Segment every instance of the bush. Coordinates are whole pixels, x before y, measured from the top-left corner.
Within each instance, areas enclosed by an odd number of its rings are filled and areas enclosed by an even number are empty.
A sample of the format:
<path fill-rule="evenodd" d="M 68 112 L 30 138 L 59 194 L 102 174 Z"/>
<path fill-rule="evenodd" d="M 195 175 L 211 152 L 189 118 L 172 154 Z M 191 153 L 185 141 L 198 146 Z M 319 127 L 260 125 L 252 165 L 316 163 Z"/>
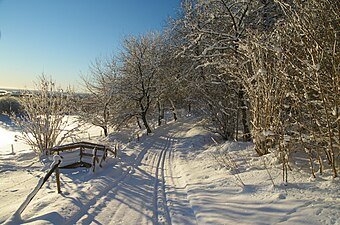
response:
<path fill-rule="evenodd" d="M 39 80 L 39 84 L 37 86 L 36 91 L 22 97 L 20 101 L 24 112 L 18 116 L 12 116 L 11 118 L 16 125 L 20 128 L 21 134 L 17 136 L 17 140 L 31 146 L 34 151 L 40 156 L 48 149 L 60 144 L 68 138 L 73 137 L 79 126 L 73 121 L 64 115 L 70 115 L 72 111 L 72 107 L 73 99 L 74 94 L 69 91 L 64 91 L 56 86 L 54 82 L 42 76 Z"/>
<path fill-rule="evenodd" d="M 15 97 L 11 97 L 5 96 L 7 97 L 0 97 L 0 114 L 20 114 L 22 111 L 22 106 L 19 101 L 20 100 Z"/>

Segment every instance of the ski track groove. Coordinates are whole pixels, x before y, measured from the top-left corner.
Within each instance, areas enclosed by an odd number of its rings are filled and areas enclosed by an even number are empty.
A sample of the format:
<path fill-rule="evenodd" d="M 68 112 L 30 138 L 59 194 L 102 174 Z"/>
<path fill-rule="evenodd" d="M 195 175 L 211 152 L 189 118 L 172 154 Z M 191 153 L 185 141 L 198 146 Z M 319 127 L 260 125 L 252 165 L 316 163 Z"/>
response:
<path fill-rule="evenodd" d="M 171 149 L 171 143 L 172 139 L 170 138 L 168 138 L 167 141 L 167 146 L 163 154 L 162 161 L 161 171 L 162 181 L 161 185 L 162 187 L 162 192 L 163 202 L 165 214 L 166 220 L 169 223 L 167 224 L 171 224 L 171 219 L 169 211 L 167 204 L 166 192 L 165 187 L 166 187 L 165 182 L 165 174 L 164 176 L 165 170 L 164 166 L 165 164 L 166 155 Z"/>
<path fill-rule="evenodd" d="M 171 138 L 167 137 L 166 141 L 163 146 L 160 153 L 158 154 L 158 158 L 155 175 L 154 192 L 154 214 L 153 216 L 155 225 L 160 224 L 171 224 L 171 220 L 169 210 L 167 204 L 166 192 L 165 187 L 165 177 L 164 173 L 165 167 L 164 169 L 166 154 L 170 148 L 171 144 Z M 159 170 L 161 170 L 161 174 L 159 176 Z"/>
<path fill-rule="evenodd" d="M 66 220 L 64 224 L 67 225 L 76 224 L 79 220 L 83 219 L 82 218 L 91 207 L 92 206 L 96 204 L 98 198 L 103 196 L 109 192 L 110 191 L 118 191 L 116 190 L 122 182 L 128 178 L 130 174 L 134 172 L 134 169 L 130 166 L 128 166 L 126 171 L 122 173 L 122 175 L 115 181 L 110 185 L 109 185 L 105 188 L 97 195 L 91 199 L 85 204 L 82 207 L 79 211 Z M 142 160 L 144 156 L 148 151 L 155 143 L 154 141 L 148 148 L 144 148 L 141 152 L 140 151 L 136 158 L 136 161 L 141 163 Z"/>
<path fill-rule="evenodd" d="M 150 174 L 153 174 L 155 169 L 156 169 L 155 164 L 155 163 L 157 156 L 154 152 L 148 151 L 144 154 L 146 154 L 145 161 L 144 165 L 145 163 L 146 168 L 150 168 L 149 169 Z M 108 223 L 106 223 L 110 225 L 117 224 L 117 220 L 118 222 L 120 218 L 118 217 L 117 219 L 117 215 L 118 216 L 122 213 L 121 210 L 124 210 L 124 203 L 120 202 L 117 208 L 113 213 L 112 217 Z M 152 162 L 149 166 L 147 165 L 146 164 L 147 161 L 152 161 Z"/>
<path fill-rule="evenodd" d="M 110 185 L 109 185 L 104 189 L 101 191 L 99 195 L 97 195 L 88 201 L 88 203 L 82 206 L 80 210 L 68 219 L 64 224 L 66 225 L 70 225 L 75 224 L 80 220 L 82 219 L 82 218 L 91 207 L 97 203 L 97 199 L 103 196 L 109 192 L 110 191 L 112 191 L 118 187 L 120 183 L 121 183 L 127 178 L 130 173 L 131 169 L 131 167 L 129 167 L 119 178 Z"/>

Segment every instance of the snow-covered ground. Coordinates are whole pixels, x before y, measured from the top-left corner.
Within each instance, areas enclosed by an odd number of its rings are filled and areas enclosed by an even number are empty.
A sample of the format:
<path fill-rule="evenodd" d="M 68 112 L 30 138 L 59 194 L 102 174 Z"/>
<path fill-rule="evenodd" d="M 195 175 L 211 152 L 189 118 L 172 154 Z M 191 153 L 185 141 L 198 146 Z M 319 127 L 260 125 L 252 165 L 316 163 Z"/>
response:
<path fill-rule="evenodd" d="M 297 165 L 292 165 L 293 171 L 289 172 L 288 186 L 283 185 L 280 165 L 268 155 L 261 158 L 257 157 L 251 143 L 233 142 L 226 142 L 217 146 L 211 139 L 212 134 L 203 129 L 195 119 L 189 118 L 173 122 L 156 129 L 154 134 L 141 137 L 139 143 L 132 132 L 124 131 L 112 135 L 110 139 L 120 143 L 120 150 L 118 158 L 110 158 L 94 174 L 85 168 L 69 169 L 61 169 L 61 186 L 62 194 L 57 194 L 55 178 L 49 179 L 21 216 L 21 223 L 30 224 L 237 224 L 340 224 L 340 198 L 339 179 L 332 179 L 331 174 L 315 179 L 310 179 L 308 168 L 302 168 Z M 28 148 L 19 150 L 13 155 L 10 148 L 5 149 L 1 144 L 0 153 L 0 223 L 4 223 L 16 210 L 46 172 Z M 100 137 L 93 137 L 101 131 L 97 129 L 88 130 L 92 135 L 91 141 L 105 143 Z M 219 155 L 224 154 L 228 150 L 224 168 L 215 158 Z"/>

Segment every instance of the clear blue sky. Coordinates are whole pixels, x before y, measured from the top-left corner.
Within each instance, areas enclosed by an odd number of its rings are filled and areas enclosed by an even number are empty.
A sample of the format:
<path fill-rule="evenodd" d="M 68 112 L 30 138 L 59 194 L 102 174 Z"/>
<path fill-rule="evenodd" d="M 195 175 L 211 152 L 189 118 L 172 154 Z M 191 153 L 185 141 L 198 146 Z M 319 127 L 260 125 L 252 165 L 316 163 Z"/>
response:
<path fill-rule="evenodd" d="M 119 50 L 121 42 L 126 35 L 134 35 L 143 34 L 149 31 L 161 30 L 167 18 L 176 14 L 180 5 L 180 0 L 0 0 L 0 29 L 1 33 L 0 46 L 0 88 L 32 88 L 34 83 L 43 72 L 64 87 L 68 85 L 77 87 L 80 82 L 80 74 L 87 74 L 89 64 L 97 58 L 110 56 Z"/>

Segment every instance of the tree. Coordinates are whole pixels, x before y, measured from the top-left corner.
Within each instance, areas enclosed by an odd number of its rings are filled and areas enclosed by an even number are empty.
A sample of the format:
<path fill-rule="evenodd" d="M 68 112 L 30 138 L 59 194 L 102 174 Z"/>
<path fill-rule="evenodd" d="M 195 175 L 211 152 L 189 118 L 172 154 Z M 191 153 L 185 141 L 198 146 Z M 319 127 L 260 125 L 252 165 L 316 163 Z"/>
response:
<path fill-rule="evenodd" d="M 108 130 L 109 126 L 112 122 L 114 114 L 114 106 L 117 95 L 118 89 L 116 80 L 120 79 L 119 78 L 119 71 L 118 67 L 114 58 L 111 58 L 107 60 L 101 60 L 97 59 L 90 67 L 90 75 L 87 77 L 83 76 L 82 79 L 85 86 L 86 90 L 89 94 L 83 100 L 83 107 L 80 118 L 84 121 L 89 122 L 96 126 L 102 127 L 105 136 L 108 136 Z"/>
<path fill-rule="evenodd" d="M 77 131 L 79 126 L 69 117 L 65 116 L 71 114 L 70 107 L 73 102 L 74 95 L 72 91 L 64 91 L 56 87 L 55 83 L 51 80 L 48 80 L 44 75 L 39 78 L 39 83 L 36 91 L 32 91 L 21 97 L 20 102 L 24 112 L 19 115 L 12 115 L 12 119 L 16 125 L 20 128 L 21 134 L 17 136 L 18 140 L 26 144 L 31 146 L 34 151 L 40 156 L 44 153 L 46 149 L 59 145 L 67 139 L 73 137 Z"/>
<path fill-rule="evenodd" d="M 146 35 L 137 37 L 132 36 L 125 39 L 123 45 L 124 49 L 121 55 L 122 68 L 121 69 L 122 74 L 121 87 L 121 93 L 125 102 L 133 102 L 132 114 L 137 116 L 137 121 L 140 117 L 148 133 L 152 132 L 147 119 L 148 114 L 153 102 L 155 101 L 156 95 L 156 78 L 159 74 L 160 62 L 160 56 L 159 56 L 161 45 L 161 39 L 159 34 L 155 33 L 150 33 Z"/>
<path fill-rule="evenodd" d="M 186 79 L 186 68 L 191 65 L 191 61 L 183 57 L 176 57 L 176 49 L 181 35 L 174 31 L 170 25 L 162 36 L 162 45 L 160 55 L 161 59 L 160 70 L 159 74 L 156 78 L 157 92 L 157 105 L 162 106 L 157 109 L 160 109 L 159 118 L 159 125 L 161 125 L 161 121 L 164 117 L 164 112 L 165 108 L 171 109 L 173 115 L 173 119 L 176 121 L 178 118 L 176 107 L 182 107 L 186 104 L 190 105 L 190 100 L 193 95 L 192 88 L 189 87 L 188 79 Z"/>
<path fill-rule="evenodd" d="M 227 139 L 235 137 L 237 139 L 239 124 L 242 123 L 244 136 L 244 140 L 249 140 L 248 111 L 246 94 L 244 91 L 243 85 L 230 70 L 229 66 L 239 63 L 237 59 L 239 42 L 245 35 L 247 16 L 251 10 L 251 1 L 227 1 L 223 0 L 193 1 L 188 0 L 183 2 L 183 16 L 177 21 L 177 26 L 181 27 L 184 32 L 185 40 L 181 46 L 178 54 L 190 58 L 192 62 L 190 79 L 195 85 L 195 91 L 200 94 L 199 99 L 211 106 L 206 111 L 217 132 Z M 213 93 L 210 87 L 214 87 Z"/>

